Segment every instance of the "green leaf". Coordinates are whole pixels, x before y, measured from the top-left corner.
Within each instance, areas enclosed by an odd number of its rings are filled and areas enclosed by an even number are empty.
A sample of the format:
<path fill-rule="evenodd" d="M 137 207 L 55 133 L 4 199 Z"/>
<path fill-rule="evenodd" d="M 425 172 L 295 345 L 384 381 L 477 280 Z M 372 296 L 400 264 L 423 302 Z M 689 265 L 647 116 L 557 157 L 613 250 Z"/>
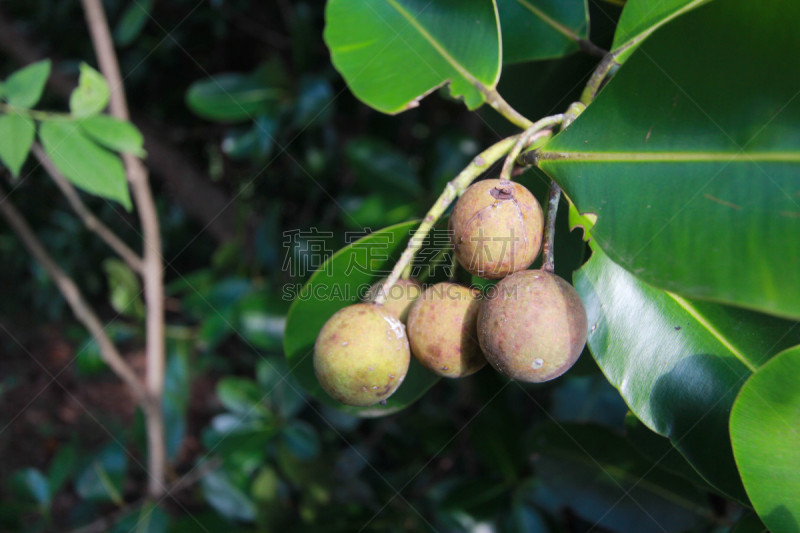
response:
<path fill-rule="evenodd" d="M 800 119 L 800 99 L 794 97 L 800 84 L 800 70 L 784 68 L 793 59 L 789 51 L 800 48 L 800 36 L 793 23 L 800 14 L 800 2 L 786 6 L 731 1 L 711 3 L 681 17 L 654 33 L 630 58 L 583 114 L 542 149 L 540 167 L 560 183 L 579 211 L 598 217 L 591 234 L 611 259 L 650 284 L 687 296 L 732 304 L 787 317 L 800 318 L 800 246 L 790 237 L 800 235 L 800 185 L 800 136 L 796 127 Z M 731 43 L 730 35 L 749 36 Z M 784 43 L 777 52 L 773 42 Z"/>
<path fill-rule="evenodd" d="M 247 74 L 231 73 L 217 75 L 208 79 L 195 82 L 188 89 L 186 95 L 186 102 L 191 111 L 203 118 L 224 122 L 236 122 L 252 120 L 255 116 L 268 112 L 268 105 L 277 99 L 281 93 L 279 89 L 267 86 L 259 77 Z"/>
<path fill-rule="evenodd" d="M 324 323 L 339 309 L 357 301 L 365 294 L 369 286 L 390 271 L 408 241 L 410 231 L 416 227 L 416 221 L 388 227 L 360 239 L 340 250 L 322 265 L 302 288 L 290 286 L 284 288 L 285 296 L 294 300 L 289 311 L 284 339 L 284 349 L 288 364 L 295 378 L 308 393 L 319 401 L 348 413 L 363 416 L 384 416 L 403 409 L 415 401 L 438 381 L 438 377 L 424 369 L 413 357 L 405 380 L 395 393 L 387 400 L 387 404 L 361 408 L 346 406 L 334 400 L 327 395 L 316 380 L 313 367 L 313 352 L 315 340 Z M 432 257 L 433 247 L 424 247 L 419 257 Z"/>
<path fill-rule="evenodd" d="M 116 44 L 120 46 L 126 46 L 135 40 L 140 34 L 145 24 L 150 19 L 150 12 L 152 8 L 152 0 L 132 0 L 123 13 L 114 31 L 114 39 Z"/>
<path fill-rule="evenodd" d="M 534 466 L 538 477 L 551 494 L 549 499 L 559 507 L 568 506 L 583 518 L 613 531 L 630 532 L 657 530 L 671 532 L 692 530 L 713 516 L 711 509 L 702 503 L 706 500 L 703 494 L 685 480 L 664 471 L 648 461 L 642 459 L 623 438 L 602 427 L 587 425 L 547 423 L 534 433 L 533 447 L 535 452 Z"/>
<path fill-rule="evenodd" d="M 159 506 L 149 501 L 142 504 L 140 508 L 129 512 L 116 522 L 110 533 L 165 533 L 168 531 L 169 519 L 169 515 Z"/>
<path fill-rule="evenodd" d="M 645 39 L 657 29 L 677 17 L 710 1 L 711 0 L 663 0 L 655 3 L 650 0 L 628 0 L 626 3 L 617 25 L 611 50 L 619 52 L 618 60 L 622 61 L 628 55 Z"/>
<path fill-rule="evenodd" d="M 127 469 L 127 456 L 125 451 L 117 442 L 111 442 L 101 452 L 97 454 L 78 476 L 75 483 L 76 492 L 83 498 L 95 501 L 112 501 L 121 506 L 123 502 L 122 491 Z"/>
<path fill-rule="evenodd" d="M 8 103 L 13 106 L 27 109 L 32 107 L 38 103 L 41 98 L 45 85 L 50 73 L 51 63 L 49 59 L 46 59 L 27 66 L 15 72 L 7 78 L 4 84 L 5 88 L 5 97 Z"/>
<path fill-rule="evenodd" d="M 237 304 L 238 320 L 236 331 L 243 339 L 254 347 L 262 350 L 280 352 L 282 348 L 283 335 L 286 323 L 286 314 L 288 310 L 288 302 L 280 300 L 278 296 L 262 292 L 250 294 L 241 299 Z"/>
<path fill-rule="evenodd" d="M 104 147 L 117 152 L 133 154 L 139 157 L 145 157 L 143 146 L 143 136 L 135 126 L 130 122 L 117 119 L 108 115 L 96 115 L 76 121 L 85 134 L 99 144 Z"/>
<path fill-rule="evenodd" d="M 138 277 L 125 262 L 119 259 L 111 258 L 103 261 L 103 268 L 105 272 L 109 289 L 109 296 L 111 305 L 119 314 L 135 318 L 142 319 L 145 314 L 145 307 L 141 297 L 142 291 L 141 285 Z"/>
<path fill-rule="evenodd" d="M 232 520 L 253 521 L 258 513 L 253 501 L 241 488 L 237 487 L 223 470 L 216 470 L 203 477 L 201 484 L 206 501 L 222 515 Z"/>
<path fill-rule="evenodd" d="M 408 156 L 402 153 L 387 143 L 371 138 L 356 138 L 346 142 L 345 151 L 349 165 L 353 170 L 360 185 L 371 193 L 379 191 L 391 194 L 395 199 L 398 195 L 407 196 L 419 196 L 423 191 L 415 170 L 410 164 Z"/>
<path fill-rule="evenodd" d="M 166 367 L 164 393 L 162 404 L 166 429 L 166 441 L 168 458 L 174 459 L 180 450 L 186 435 L 186 418 L 191 392 L 190 370 L 189 366 L 190 352 L 195 348 L 192 340 L 167 340 L 168 356 Z"/>
<path fill-rule="evenodd" d="M 55 455 L 50 464 L 47 473 L 48 481 L 51 497 L 56 495 L 60 491 L 64 484 L 74 473 L 77 456 L 77 452 L 75 446 L 71 444 L 62 444 Z"/>
<path fill-rule="evenodd" d="M 34 121 L 27 117 L 16 114 L 9 114 L 0 116 L 0 159 L 9 169 L 14 177 L 18 177 L 22 166 L 27 158 L 35 136 L 35 125 Z"/>
<path fill-rule="evenodd" d="M 800 346 L 796 346 L 777 355 L 750 377 L 741 389 L 731 412 L 730 429 L 734 453 L 746 490 L 757 513 L 770 530 L 791 533 L 800 532 L 800 478 L 797 474 L 800 470 L 800 390 L 797 385 L 800 378 Z"/>
<path fill-rule="evenodd" d="M 586 307 L 590 328 L 588 344 L 595 359 L 610 383 L 618 389 L 632 412 L 650 429 L 669 438 L 703 478 L 725 494 L 741 501 L 747 500 L 733 459 L 727 428 L 729 413 L 737 391 L 753 370 L 783 348 L 800 342 L 800 329 L 794 323 L 755 313 L 710 303 L 691 301 L 647 285 L 614 263 L 597 248 L 591 258 L 575 275 L 575 286 Z"/>
<path fill-rule="evenodd" d="M 320 446 L 319 437 L 314 427 L 304 421 L 298 420 L 294 420 L 283 429 L 282 436 L 285 443 L 291 453 L 300 460 L 309 461 L 313 459 L 319 454 Z"/>
<path fill-rule="evenodd" d="M 226 377 L 219 381 L 217 385 L 217 394 L 221 402 L 226 408 L 234 413 L 246 416 L 252 416 L 265 411 L 266 409 L 262 402 L 266 395 L 266 391 L 262 391 L 260 387 L 254 382 L 248 379 L 235 377 Z"/>
<path fill-rule="evenodd" d="M 31 499 L 45 509 L 49 507 L 51 500 L 51 494 L 49 484 L 47 479 L 41 471 L 35 468 L 26 468 L 15 471 L 12 476 L 12 485 L 16 488 L 16 492 L 26 497 Z"/>
<path fill-rule="evenodd" d="M 497 4 L 502 31 L 503 59 L 504 64 L 561 57 L 578 50 L 578 40 L 587 39 L 589 23 L 586 0 L 497 0 Z"/>
<path fill-rule="evenodd" d="M 69 103 L 71 113 L 78 118 L 88 117 L 99 113 L 107 106 L 110 95 L 110 90 L 107 82 L 101 74 L 86 63 L 81 63 L 78 87 L 72 92 Z"/>
<path fill-rule="evenodd" d="M 500 75 L 501 57 L 500 35 L 495 2 L 488 0 L 442 0 L 435 2 L 416 0 L 384 0 L 369 2 L 354 0 L 330 0 L 326 5 L 324 39 L 331 52 L 333 64 L 342 75 L 353 93 L 366 104 L 382 112 L 395 114 L 418 105 L 419 100 L 436 88 L 449 82 L 451 95 L 462 98 L 469 109 L 478 108 L 485 100 L 475 83 L 494 89 Z"/>
<path fill-rule="evenodd" d="M 73 184 L 91 194 L 117 201 L 130 211 L 132 207 L 124 168 L 118 157 L 95 144 L 90 138 L 86 137 L 76 124 L 70 122 L 46 121 L 41 124 L 39 135 L 45 150 L 56 166 Z"/>

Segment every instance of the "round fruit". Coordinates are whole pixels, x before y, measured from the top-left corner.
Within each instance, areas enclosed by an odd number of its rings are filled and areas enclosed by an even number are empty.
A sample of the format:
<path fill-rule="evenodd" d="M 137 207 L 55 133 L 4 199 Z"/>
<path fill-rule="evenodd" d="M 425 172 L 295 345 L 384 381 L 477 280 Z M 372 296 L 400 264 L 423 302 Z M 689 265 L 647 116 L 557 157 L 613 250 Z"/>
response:
<path fill-rule="evenodd" d="M 449 222 L 456 256 L 461 266 L 471 273 L 484 278 L 499 279 L 530 266 L 538 255 L 541 245 L 543 226 L 543 213 L 538 201 L 524 186 L 514 182 L 491 179 L 475 183 L 468 188 L 457 202 L 450 217 Z"/>
<path fill-rule="evenodd" d="M 422 293 L 423 289 L 421 284 L 415 278 L 409 279 L 398 279 L 392 287 L 386 290 L 386 298 L 383 304 L 383 309 L 390 314 L 405 323 L 411 306 Z M 375 299 L 383 286 L 386 278 L 385 277 L 371 286 L 365 297 L 365 301 L 371 301 Z"/>
<path fill-rule="evenodd" d="M 454 378 L 462 377 L 475 373 L 486 364 L 477 339 L 476 324 L 481 296 L 479 291 L 452 283 L 439 283 L 428 288 L 416 301 L 408 315 L 408 334 L 412 353 L 423 365 L 438 375 Z"/>
<path fill-rule="evenodd" d="M 410 360 L 410 350 L 403 323 L 374 304 L 360 303 L 340 309 L 325 323 L 316 340 L 314 354 L 314 368 L 317 379 L 324 390 L 332 397 L 342 403 L 353 406 L 369 406 L 384 400 L 393 394 L 406 376 Z"/>
<path fill-rule="evenodd" d="M 541 382 L 553 379 L 561 375 L 575 363 L 585 346 L 587 335 L 587 316 L 582 301 L 572 286 L 557 275 L 541 270 L 526 270 L 507 277 L 496 285 L 481 305 L 478 320 L 478 338 L 487 360 L 500 372 L 514 379 L 531 382 Z"/>

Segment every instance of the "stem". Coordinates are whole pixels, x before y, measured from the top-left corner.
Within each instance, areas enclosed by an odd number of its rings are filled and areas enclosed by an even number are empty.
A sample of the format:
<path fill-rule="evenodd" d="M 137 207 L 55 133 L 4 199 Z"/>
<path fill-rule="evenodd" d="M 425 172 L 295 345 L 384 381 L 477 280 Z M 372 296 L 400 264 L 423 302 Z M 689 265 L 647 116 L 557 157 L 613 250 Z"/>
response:
<path fill-rule="evenodd" d="M 75 117 L 71 114 L 22 108 L 5 103 L 0 103 L 0 112 L 11 114 L 15 114 L 41 121 L 74 121 Z"/>
<path fill-rule="evenodd" d="M 545 224 L 544 238 L 543 243 L 543 260 L 542 269 L 552 273 L 554 270 L 554 251 L 555 231 L 556 217 L 561 194 L 561 188 L 556 182 L 551 180 Z"/>
<path fill-rule="evenodd" d="M 474 180 L 493 164 L 505 156 L 518 140 L 519 134 L 504 139 L 496 143 L 476 156 L 468 166 L 446 185 L 445 189 L 430 209 L 417 229 L 412 236 L 405 250 L 384 283 L 374 302 L 380 305 L 385 301 L 387 290 L 394 285 L 417 252 L 422 246 L 429 231 L 450 205 Z"/>
<path fill-rule="evenodd" d="M 563 114 L 556 114 L 539 120 L 521 134 L 505 159 L 500 175 L 500 181 L 510 181 L 511 172 L 517 158 L 522 150 L 533 143 L 532 142 L 541 137 L 552 134 L 546 129 L 561 124 L 563 118 Z"/>
<path fill-rule="evenodd" d="M 485 96 L 487 103 L 509 121 L 522 129 L 526 130 L 533 126 L 533 122 L 521 114 L 508 104 L 495 89 L 491 89 L 476 80 L 473 81 L 480 92 Z"/>
<path fill-rule="evenodd" d="M 62 192 L 73 209 L 89 230 L 95 233 L 136 272 L 140 274 L 143 270 L 143 260 L 109 228 L 93 215 L 82 201 L 76 189 L 61 173 L 39 144 L 35 143 L 32 147 L 32 152 L 52 178 Z"/>
<path fill-rule="evenodd" d="M 23 217 L 13 205 L 8 195 L 4 190 L 0 189 L 0 194 L 3 198 L 0 202 L 0 214 L 8 223 L 28 251 L 42 267 L 62 294 L 78 320 L 87 328 L 99 346 L 101 356 L 113 371 L 128 387 L 138 402 L 144 401 L 147 395 L 146 389 L 133 370 L 119 352 L 105 331 L 103 324 L 83 296 L 73 279 L 62 270 L 48 253 Z"/>
<path fill-rule="evenodd" d="M 143 269 L 142 273 L 147 311 L 146 322 L 146 386 L 148 393 L 148 402 L 144 410 L 148 432 L 148 493 L 154 497 L 161 496 L 165 488 L 166 457 L 164 420 L 161 407 L 163 395 L 165 369 L 163 268 L 159 224 L 154 200 L 149 186 L 147 172 L 141 160 L 130 154 L 123 154 L 122 158 L 125 165 L 135 204 L 139 213 L 143 236 Z M 121 75 L 110 32 L 101 0 L 81 0 L 100 70 L 108 81 L 110 89 L 110 111 L 112 116 L 122 120 L 130 120 Z"/>

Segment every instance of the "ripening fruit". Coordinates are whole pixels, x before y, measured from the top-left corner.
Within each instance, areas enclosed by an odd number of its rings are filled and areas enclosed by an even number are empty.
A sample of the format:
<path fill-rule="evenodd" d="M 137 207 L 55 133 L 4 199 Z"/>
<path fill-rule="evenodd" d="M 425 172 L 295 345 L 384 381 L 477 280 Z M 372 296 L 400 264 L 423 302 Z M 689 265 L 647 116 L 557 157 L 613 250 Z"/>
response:
<path fill-rule="evenodd" d="M 470 186 L 458 200 L 449 219 L 449 224 L 456 256 L 461 266 L 474 275 L 491 279 L 500 279 L 514 272 L 527 269 L 537 257 L 541 246 L 543 227 L 543 213 L 538 201 L 524 186 L 514 182 L 490 179 L 477 182 Z"/>
<path fill-rule="evenodd" d="M 496 285 L 481 305 L 478 320 L 478 338 L 487 360 L 500 372 L 516 380 L 535 382 L 548 381 L 561 375 L 575 363 L 584 348 L 587 337 L 587 318 L 585 309 L 579 296 L 572 286 L 557 275 L 541 270 L 526 270 L 507 277 Z"/>
<path fill-rule="evenodd" d="M 454 378 L 467 376 L 476 372 L 486 364 L 477 339 L 476 323 L 481 299 L 481 292 L 457 284 L 444 282 L 428 287 L 411 308 L 407 323 L 409 340 L 413 355 L 426 367 L 438 375 Z"/>
<path fill-rule="evenodd" d="M 406 323 L 408 313 L 412 305 L 422 293 L 423 289 L 418 280 L 412 278 L 408 279 L 398 279 L 394 285 L 386 290 L 386 299 L 382 305 L 384 310 L 404 323 Z M 385 277 L 371 286 L 365 297 L 365 301 L 373 301 L 381 289 L 386 278 Z"/>
<path fill-rule="evenodd" d="M 406 376 L 410 360 L 410 350 L 403 323 L 374 304 L 360 303 L 340 309 L 325 323 L 316 340 L 314 354 L 314 368 L 317 379 L 324 390 L 332 397 L 342 403 L 353 406 L 369 406 L 384 400 L 393 394 Z"/>

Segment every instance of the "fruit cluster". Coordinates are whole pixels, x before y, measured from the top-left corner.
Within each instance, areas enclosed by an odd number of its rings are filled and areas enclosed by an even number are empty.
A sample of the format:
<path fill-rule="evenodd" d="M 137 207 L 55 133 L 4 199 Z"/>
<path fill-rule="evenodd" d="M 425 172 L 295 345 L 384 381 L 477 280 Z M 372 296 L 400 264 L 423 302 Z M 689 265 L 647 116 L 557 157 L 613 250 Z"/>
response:
<path fill-rule="evenodd" d="M 394 393 L 405 377 L 412 355 L 429 370 L 444 377 L 457 378 L 475 373 L 488 362 L 498 371 L 513 379 L 531 382 L 548 381 L 561 375 L 575 363 L 586 343 L 587 321 L 585 309 L 577 293 L 569 283 L 547 270 L 527 270 L 540 252 L 544 225 L 542 209 L 534 196 L 522 185 L 507 180 L 489 179 L 472 184 L 456 203 L 449 221 L 455 255 L 460 265 L 471 274 L 500 281 L 484 296 L 480 291 L 449 282 L 423 287 L 415 279 L 400 280 L 389 288 L 381 281 L 372 288 L 366 302 L 345 307 L 333 315 L 322 328 L 315 345 L 314 366 L 317 379 L 327 393 L 340 402 L 355 406 L 368 406 L 383 401 Z M 382 306 L 371 302 L 381 290 L 385 291 Z"/>

